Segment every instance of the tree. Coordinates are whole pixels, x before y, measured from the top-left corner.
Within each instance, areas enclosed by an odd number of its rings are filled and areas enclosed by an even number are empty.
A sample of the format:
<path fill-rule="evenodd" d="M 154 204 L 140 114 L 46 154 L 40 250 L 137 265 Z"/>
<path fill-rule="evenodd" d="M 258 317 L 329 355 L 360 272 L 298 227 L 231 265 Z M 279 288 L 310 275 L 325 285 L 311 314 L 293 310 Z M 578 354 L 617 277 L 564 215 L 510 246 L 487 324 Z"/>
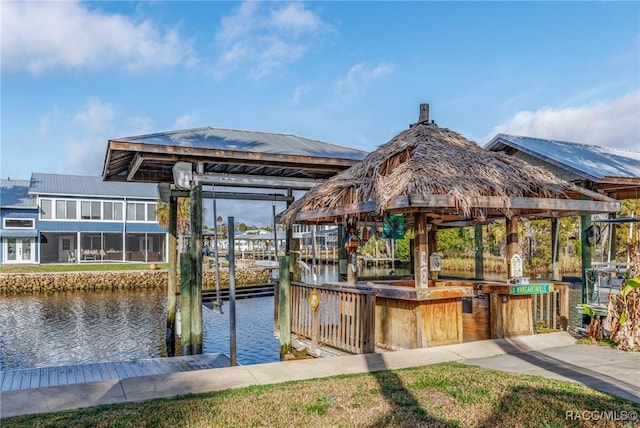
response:
<path fill-rule="evenodd" d="M 190 198 L 178 198 L 177 219 L 177 231 L 178 235 L 177 240 L 178 244 L 178 252 L 182 254 L 182 244 L 184 241 L 184 236 L 190 231 Z M 164 229 L 168 229 L 169 225 L 169 203 L 158 200 L 156 204 L 156 217 L 159 225 Z"/>

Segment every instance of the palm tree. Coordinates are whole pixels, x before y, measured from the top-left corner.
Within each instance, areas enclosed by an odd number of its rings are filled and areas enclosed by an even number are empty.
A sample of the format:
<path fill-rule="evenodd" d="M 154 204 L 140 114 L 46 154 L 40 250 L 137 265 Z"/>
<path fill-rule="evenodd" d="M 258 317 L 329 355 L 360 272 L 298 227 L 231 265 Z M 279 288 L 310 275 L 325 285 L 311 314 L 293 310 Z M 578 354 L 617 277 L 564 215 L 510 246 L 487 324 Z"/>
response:
<path fill-rule="evenodd" d="M 190 231 L 190 198 L 178 198 L 177 223 L 178 241 L 178 253 L 182 253 L 182 249 L 185 235 Z M 169 217 L 169 203 L 158 200 L 156 207 L 156 216 L 159 225 L 165 229 L 168 229 Z"/>

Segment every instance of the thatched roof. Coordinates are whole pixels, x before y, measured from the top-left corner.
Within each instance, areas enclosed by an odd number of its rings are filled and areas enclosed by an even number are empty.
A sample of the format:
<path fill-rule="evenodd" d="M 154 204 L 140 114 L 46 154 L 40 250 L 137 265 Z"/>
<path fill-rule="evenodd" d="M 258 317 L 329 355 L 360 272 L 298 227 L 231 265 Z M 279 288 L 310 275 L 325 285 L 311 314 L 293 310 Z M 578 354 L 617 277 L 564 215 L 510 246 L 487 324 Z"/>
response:
<path fill-rule="evenodd" d="M 348 217 L 379 217 L 386 213 L 425 211 L 442 218 L 448 215 L 459 219 L 473 217 L 475 209 L 491 209 L 494 217 L 511 215 L 514 201 L 527 202 L 517 198 L 540 198 L 570 201 L 584 195 L 596 200 L 606 202 L 608 208 L 601 212 L 615 212 L 615 201 L 563 181 L 544 169 L 533 166 L 517 158 L 484 149 L 455 132 L 427 121 L 417 124 L 402 132 L 358 163 L 310 190 L 280 215 L 283 223 L 305 221 L 328 221 Z M 575 204 L 565 210 L 576 210 Z M 545 204 L 547 212 L 551 205 Z"/>

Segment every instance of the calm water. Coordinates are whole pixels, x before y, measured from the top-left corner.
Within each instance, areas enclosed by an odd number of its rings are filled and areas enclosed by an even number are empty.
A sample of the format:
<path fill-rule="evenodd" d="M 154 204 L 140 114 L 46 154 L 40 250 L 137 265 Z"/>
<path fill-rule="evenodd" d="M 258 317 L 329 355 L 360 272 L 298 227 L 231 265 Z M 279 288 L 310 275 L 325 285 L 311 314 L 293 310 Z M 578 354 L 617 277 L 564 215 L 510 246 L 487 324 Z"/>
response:
<path fill-rule="evenodd" d="M 80 292 L 4 297 L 0 298 L 0 370 L 40 367 L 77 363 L 126 360 L 167 356 L 165 340 L 166 318 L 166 298 L 163 292 L 128 292 L 120 291 L 99 293 Z M 273 335 L 273 297 L 236 300 L 236 341 L 237 363 L 245 365 L 279 360 L 279 343 Z M 222 315 L 203 307 L 203 348 L 205 353 L 222 353 L 229 356 L 229 327 L 228 302 L 224 302 Z"/>
<path fill-rule="evenodd" d="M 0 370 L 6 370 L 80 363 L 166 357 L 165 331 L 166 321 L 166 297 L 163 291 L 118 291 L 114 292 L 76 292 L 0 297 Z M 279 361 L 279 342 L 274 336 L 273 309 L 273 297 L 236 300 L 236 339 L 237 363 L 244 365 Z M 223 302 L 223 315 L 203 307 L 203 349 L 205 353 L 221 353 L 229 356 L 229 302 Z M 581 317 L 576 307 L 580 302 L 580 290 L 570 290 L 570 326 L 580 325 Z M 319 266 L 318 283 L 338 280 L 337 265 Z M 365 275 L 388 274 L 388 269 L 377 271 L 370 269 L 360 273 Z M 303 280 L 313 283 L 313 274 L 303 271 Z M 408 270 L 396 269 L 396 275 L 407 274 Z"/>

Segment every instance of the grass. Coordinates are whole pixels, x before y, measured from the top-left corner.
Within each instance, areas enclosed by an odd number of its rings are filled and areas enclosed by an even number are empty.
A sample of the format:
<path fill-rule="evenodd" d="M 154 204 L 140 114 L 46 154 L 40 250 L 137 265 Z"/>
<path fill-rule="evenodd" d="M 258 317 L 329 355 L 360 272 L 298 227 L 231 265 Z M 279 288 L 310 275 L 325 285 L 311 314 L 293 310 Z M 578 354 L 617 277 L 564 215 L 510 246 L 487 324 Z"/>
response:
<path fill-rule="evenodd" d="M 385 371 L 245 388 L 212 393 L 183 395 L 170 399 L 161 399 L 46 414 L 6 418 L 1 421 L 2 428 L 19 427 L 283 427 L 307 426 L 330 427 L 489 427 L 497 426 L 524 427 L 561 427 L 570 426 L 593 427 L 635 426 L 636 421 L 609 420 L 584 417 L 599 412 L 631 416 L 640 412 L 640 405 L 601 393 L 577 383 L 549 379 L 536 376 L 518 375 L 455 363 L 443 363 L 408 369 Z M 572 415 L 584 416 L 578 423 L 571 419 Z"/>
<path fill-rule="evenodd" d="M 116 271 L 139 270 L 150 270 L 150 263 L 87 263 L 77 264 L 73 263 L 69 264 L 65 264 L 15 265 L 8 265 L 0 266 L 0 274 L 21 273 L 42 273 L 46 272 L 51 273 L 69 272 L 102 271 Z M 168 263 L 155 263 L 158 269 L 168 269 Z"/>

